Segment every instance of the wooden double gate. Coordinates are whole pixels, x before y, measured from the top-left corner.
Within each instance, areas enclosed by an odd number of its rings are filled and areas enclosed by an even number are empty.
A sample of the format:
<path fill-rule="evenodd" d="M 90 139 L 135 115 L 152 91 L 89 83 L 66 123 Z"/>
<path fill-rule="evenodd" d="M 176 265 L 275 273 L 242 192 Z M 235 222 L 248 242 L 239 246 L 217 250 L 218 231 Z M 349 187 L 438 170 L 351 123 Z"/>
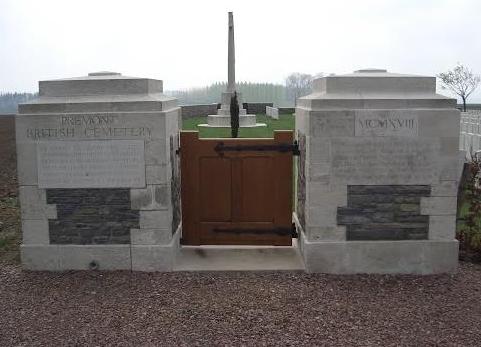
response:
<path fill-rule="evenodd" d="M 294 232 L 292 224 L 293 155 L 298 148 L 293 142 L 293 131 L 276 131 L 273 139 L 199 139 L 198 132 L 186 131 L 180 135 L 181 163 L 182 231 L 182 245 L 291 245 Z"/>

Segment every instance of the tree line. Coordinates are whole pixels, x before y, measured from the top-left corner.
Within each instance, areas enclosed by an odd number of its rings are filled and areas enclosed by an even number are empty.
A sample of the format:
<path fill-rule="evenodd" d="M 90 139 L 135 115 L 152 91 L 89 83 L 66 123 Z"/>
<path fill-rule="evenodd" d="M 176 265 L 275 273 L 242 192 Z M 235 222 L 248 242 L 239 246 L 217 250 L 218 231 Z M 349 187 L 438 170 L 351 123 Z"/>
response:
<path fill-rule="evenodd" d="M 310 94 L 312 90 L 312 83 L 313 79 L 324 76 L 322 73 L 312 75 L 304 73 L 294 72 L 285 78 L 285 84 L 263 83 L 241 82 L 236 85 L 237 92 L 241 93 L 243 102 L 270 102 L 279 107 L 291 107 L 295 106 L 296 100 L 300 97 Z M 464 111 L 466 110 L 466 103 L 468 98 L 478 86 L 481 80 L 480 76 L 474 73 L 467 67 L 459 63 L 451 70 L 437 75 L 443 88 L 448 89 L 455 94 L 462 100 Z M 209 86 L 182 90 L 166 91 L 166 93 L 179 99 L 179 105 L 219 103 L 221 95 L 225 90 L 227 86 L 226 82 L 217 82 Z M 37 96 L 37 94 L 29 93 L 10 93 L 0 93 L 0 113 L 17 113 L 17 104 L 25 102 Z"/>
<path fill-rule="evenodd" d="M 0 114 L 17 113 L 17 107 L 19 103 L 23 103 L 35 98 L 38 94 L 30 93 L 20 93 L 14 92 L 16 93 L 0 93 Z"/>
<path fill-rule="evenodd" d="M 241 94 L 243 102 L 271 102 L 280 107 L 289 107 L 294 105 L 295 101 L 295 96 L 303 92 L 293 90 L 294 86 L 270 83 L 263 83 L 241 82 L 236 84 L 236 91 Z M 203 104 L 216 103 L 220 102 L 221 93 L 226 91 L 227 82 L 217 82 L 205 87 L 192 88 L 184 90 L 166 91 L 166 93 L 179 99 L 179 104 L 183 105 L 194 104 Z M 309 94 L 310 89 L 305 91 L 305 95 Z"/>

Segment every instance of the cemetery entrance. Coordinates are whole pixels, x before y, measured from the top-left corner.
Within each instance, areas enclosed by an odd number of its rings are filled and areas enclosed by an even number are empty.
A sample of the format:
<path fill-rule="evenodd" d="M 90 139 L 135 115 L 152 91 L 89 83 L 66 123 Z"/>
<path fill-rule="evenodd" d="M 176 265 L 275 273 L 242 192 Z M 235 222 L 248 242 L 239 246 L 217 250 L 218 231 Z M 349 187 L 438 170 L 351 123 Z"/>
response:
<path fill-rule="evenodd" d="M 276 131 L 273 139 L 199 139 L 198 132 L 181 132 L 180 140 L 181 156 L 182 230 L 182 245 L 266 245 L 291 246 L 294 232 L 292 222 L 293 156 L 297 149 L 293 142 L 293 131 Z"/>

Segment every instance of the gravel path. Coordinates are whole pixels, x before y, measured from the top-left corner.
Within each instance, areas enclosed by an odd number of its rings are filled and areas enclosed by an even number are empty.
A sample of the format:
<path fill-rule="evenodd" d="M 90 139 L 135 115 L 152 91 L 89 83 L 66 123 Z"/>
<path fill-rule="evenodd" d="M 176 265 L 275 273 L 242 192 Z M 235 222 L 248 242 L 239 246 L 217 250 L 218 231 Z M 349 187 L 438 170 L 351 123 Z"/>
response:
<path fill-rule="evenodd" d="M 454 276 L 353 276 L 309 275 L 300 272 L 212 273 L 65 272 L 61 273 L 22 272 L 18 267 L 9 265 L 0 266 L 0 346 L 114 345 L 118 346 L 159 345 L 175 346 L 208 345 L 331 345 L 335 346 L 408 345 L 417 346 L 442 345 L 479 346 L 481 342 L 481 265 L 461 263 L 460 272 Z"/>

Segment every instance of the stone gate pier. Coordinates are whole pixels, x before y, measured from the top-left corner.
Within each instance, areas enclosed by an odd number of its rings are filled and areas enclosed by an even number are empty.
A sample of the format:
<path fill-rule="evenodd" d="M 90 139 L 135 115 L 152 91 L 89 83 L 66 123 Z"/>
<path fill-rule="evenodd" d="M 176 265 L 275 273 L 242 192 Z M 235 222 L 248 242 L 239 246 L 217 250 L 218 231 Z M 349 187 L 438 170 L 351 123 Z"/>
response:
<path fill-rule="evenodd" d="M 181 117 L 176 99 L 163 95 L 162 80 L 127 77 L 117 73 L 92 73 L 85 77 L 39 82 L 39 98 L 28 103 L 20 105 L 16 120 L 19 193 L 22 219 L 23 243 L 21 248 L 23 264 L 26 268 L 36 270 L 95 269 L 171 270 L 180 231 L 179 170 L 176 154 Z"/>
<path fill-rule="evenodd" d="M 298 175 L 296 220 L 300 234 L 299 244 L 307 271 L 334 273 L 414 273 L 425 274 L 456 271 L 458 259 L 458 243 L 455 239 L 457 193 L 460 167 L 458 151 L 460 114 L 456 107 L 456 100 L 436 94 L 436 78 L 389 73 L 385 70 L 370 69 L 357 71 L 352 74 L 320 78 L 314 81 L 312 94 L 299 99 L 296 111 L 296 131 L 301 150 Z"/>

